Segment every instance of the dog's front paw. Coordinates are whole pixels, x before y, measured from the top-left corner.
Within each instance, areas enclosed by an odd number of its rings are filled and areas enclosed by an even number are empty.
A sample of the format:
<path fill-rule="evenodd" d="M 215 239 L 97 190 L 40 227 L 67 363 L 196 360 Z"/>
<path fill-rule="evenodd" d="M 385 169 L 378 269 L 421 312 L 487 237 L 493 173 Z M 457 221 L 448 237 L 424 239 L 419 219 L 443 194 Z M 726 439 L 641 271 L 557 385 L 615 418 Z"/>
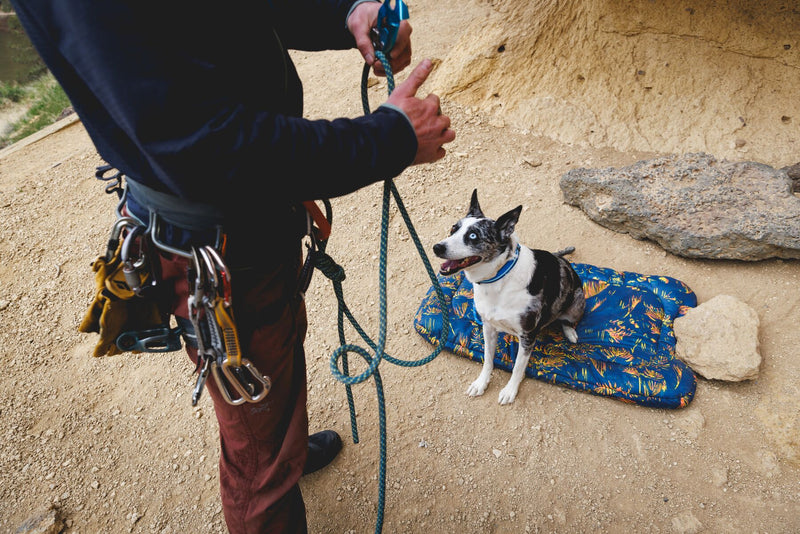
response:
<path fill-rule="evenodd" d="M 567 339 L 572 343 L 577 343 L 578 338 L 576 330 L 572 326 L 564 325 L 562 329 Z"/>
<path fill-rule="evenodd" d="M 467 395 L 471 397 L 480 396 L 484 393 L 488 384 L 488 380 L 484 380 L 480 378 L 478 378 L 468 387 L 467 391 Z"/>
<path fill-rule="evenodd" d="M 517 395 L 519 386 L 509 383 L 500 391 L 498 399 L 500 405 L 504 405 L 512 403 L 515 399 Z"/>

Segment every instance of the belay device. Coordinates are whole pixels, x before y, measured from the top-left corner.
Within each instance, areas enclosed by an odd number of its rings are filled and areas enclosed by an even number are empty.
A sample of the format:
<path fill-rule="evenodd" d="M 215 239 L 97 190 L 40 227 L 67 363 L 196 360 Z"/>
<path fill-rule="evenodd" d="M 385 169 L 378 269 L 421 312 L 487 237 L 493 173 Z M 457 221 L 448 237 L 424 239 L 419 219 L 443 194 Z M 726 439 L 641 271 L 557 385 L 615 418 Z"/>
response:
<path fill-rule="evenodd" d="M 409 18 L 407 7 L 402 0 L 385 0 L 379 9 L 377 26 L 372 29 L 372 41 L 374 48 L 387 56 L 394 46 L 401 21 Z"/>

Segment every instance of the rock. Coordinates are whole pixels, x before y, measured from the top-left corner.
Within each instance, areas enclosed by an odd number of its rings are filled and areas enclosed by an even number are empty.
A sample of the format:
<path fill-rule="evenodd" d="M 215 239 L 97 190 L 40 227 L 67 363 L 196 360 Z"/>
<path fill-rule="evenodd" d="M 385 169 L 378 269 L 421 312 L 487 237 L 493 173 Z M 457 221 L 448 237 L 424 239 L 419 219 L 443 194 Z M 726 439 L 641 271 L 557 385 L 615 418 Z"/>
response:
<path fill-rule="evenodd" d="M 67 117 L 75 113 L 74 108 L 73 106 L 69 106 L 65 108 L 64 108 L 59 115 L 56 120 L 57 121 Z"/>
<path fill-rule="evenodd" d="M 66 527 L 57 508 L 50 506 L 50 507 L 37 513 L 26 520 L 16 529 L 15 534 L 58 534 Z"/>
<path fill-rule="evenodd" d="M 560 186 L 566 202 L 580 208 L 594 221 L 615 231 L 626 233 L 637 239 L 651 239 L 671 253 L 689 258 L 728 259 L 752 261 L 770 258 L 800 259 L 800 199 L 792 193 L 792 182 L 785 171 L 754 162 L 728 162 L 703 153 L 646 160 L 624 168 L 574 169 L 562 176 Z"/>
<path fill-rule="evenodd" d="M 705 418 L 699 410 L 690 408 L 684 412 L 680 418 L 676 421 L 677 425 L 685 431 L 688 437 L 692 439 L 697 439 L 705 426 Z"/>
<path fill-rule="evenodd" d="M 674 332 L 677 339 L 676 348 L 676 355 L 699 374 L 708 379 L 739 381 L 757 378 L 761 361 L 758 339 L 759 317 L 751 307 L 732 296 L 720 295 L 691 309 L 684 315 L 674 320 Z"/>
<path fill-rule="evenodd" d="M 785 172 L 791 180 L 793 185 L 792 188 L 794 192 L 800 192 L 800 162 L 796 163 L 796 164 L 782 168 L 781 170 Z"/>
<path fill-rule="evenodd" d="M 673 531 L 679 534 L 695 534 L 702 530 L 702 524 L 691 512 L 687 511 L 675 517 L 672 520 Z"/>
<path fill-rule="evenodd" d="M 716 467 L 711 469 L 711 474 L 710 480 L 716 488 L 722 488 L 726 486 L 728 482 L 728 472 L 727 468 L 723 467 Z"/>

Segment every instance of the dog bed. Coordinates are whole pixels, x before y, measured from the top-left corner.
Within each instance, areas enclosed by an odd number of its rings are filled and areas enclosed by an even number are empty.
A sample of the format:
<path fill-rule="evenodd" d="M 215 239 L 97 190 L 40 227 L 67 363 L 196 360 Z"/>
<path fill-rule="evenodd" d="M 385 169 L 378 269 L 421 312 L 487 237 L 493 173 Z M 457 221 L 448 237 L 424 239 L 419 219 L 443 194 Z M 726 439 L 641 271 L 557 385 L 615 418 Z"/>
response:
<path fill-rule="evenodd" d="M 684 314 L 687 309 L 696 306 L 696 297 L 690 288 L 678 280 L 662 276 L 651 276 L 576 263 L 572 265 L 581 279 L 586 297 L 585 315 L 577 327 L 578 341 L 575 345 L 565 339 L 559 326 L 549 326 L 540 334 L 526 370 L 526 376 L 582 391 L 644 406 L 669 409 L 687 407 L 694 395 L 697 380 L 690 368 L 675 357 L 674 319 Z M 482 328 L 472 300 L 472 285 L 460 271 L 451 277 L 439 276 L 449 320 L 450 331 L 445 342 L 445 349 L 457 355 L 479 362 L 483 361 L 483 339 Z M 415 330 L 432 345 L 439 342 L 442 325 L 441 312 L 435 289 L 430 287 L 414 318 Z M 496 367 L 510 372 L 518 349 L 516 336 L 500 332 L 494 362 Z"/>

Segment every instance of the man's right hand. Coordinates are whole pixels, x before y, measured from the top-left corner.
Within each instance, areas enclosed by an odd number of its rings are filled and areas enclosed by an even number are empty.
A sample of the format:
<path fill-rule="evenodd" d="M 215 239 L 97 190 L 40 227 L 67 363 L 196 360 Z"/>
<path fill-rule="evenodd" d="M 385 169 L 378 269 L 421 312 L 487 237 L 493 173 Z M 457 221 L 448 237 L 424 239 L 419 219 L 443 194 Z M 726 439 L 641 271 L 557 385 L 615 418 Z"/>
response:
<path fill-rule="evenodd" d="M 404 82 L 397 86 L 389 97 L 387 102 L 403 110 L 411 122 L 416 134 L 418 143 L 417 154 L 412 164 L 431 163 L 444 157 L 446 152 L 442 145 L 455 140 L 455 132 L 450 129 L 451 122 L 449 117 L 441 114 L 440 99 L 436 94 L 430 94 L 423 99 L 416 97 L 416 93 L 431 73 L 433 66 L 429 59 L 425 59 L 417 65 Z"/>

